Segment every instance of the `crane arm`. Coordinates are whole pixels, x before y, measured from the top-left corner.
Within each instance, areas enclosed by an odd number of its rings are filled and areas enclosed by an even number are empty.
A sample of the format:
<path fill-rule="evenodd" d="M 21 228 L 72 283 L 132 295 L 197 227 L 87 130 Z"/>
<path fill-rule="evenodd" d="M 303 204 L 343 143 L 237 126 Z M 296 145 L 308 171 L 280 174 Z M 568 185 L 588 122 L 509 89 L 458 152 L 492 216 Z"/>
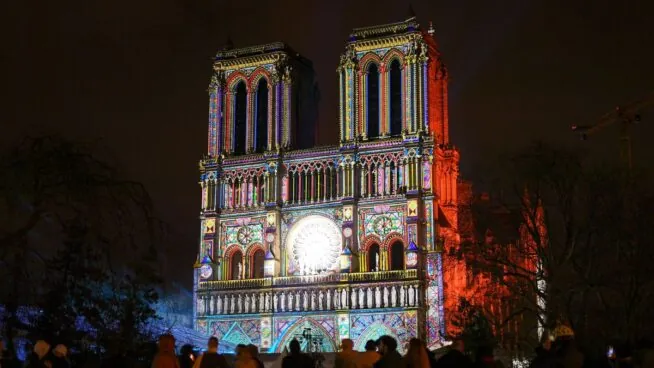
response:
<path fill-rule="evenodd" d="M 631 122 L 637 119 L 637 115 L 638 111 L 650 105 L 654 105 L 654 92 L 651 92 L 646 98 L 623 106 L 618 106 L 613 110 L 603 115 L 596 124 L 590 125 L 572 126 L 572 131 L 580 133 L 585 137 L 590 135 L 600 130 L 617 122 Z"/>

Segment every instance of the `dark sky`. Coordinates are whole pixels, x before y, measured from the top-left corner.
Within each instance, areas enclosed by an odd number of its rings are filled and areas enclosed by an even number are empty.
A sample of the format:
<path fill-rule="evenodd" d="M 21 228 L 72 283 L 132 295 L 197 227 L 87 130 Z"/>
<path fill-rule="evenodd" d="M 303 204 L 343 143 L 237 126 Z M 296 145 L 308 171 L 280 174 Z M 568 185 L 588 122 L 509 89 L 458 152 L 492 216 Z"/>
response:
<path fill-rule="evenodd" d="M 237 47 L 283 40 L 314 62 L 321 89 L 320 121 L 321 143 L 334 143 L 337 129 L 336 66 L 351 28 L 403 20 L 408 14 L 408 2 L 381 0 L 272 1 L 220 0 L 80 0 L 58 1 L 15 0 L 0 7 L 0 46 L 2 85 L 0 144 L 6 144 L 28 132 L 51 131 L 86 140 L 100 138 L 126 167 L 131 176 L 147 185 L 163 218 L 174 227 L 174 248 L 168 251 L 170 278 L 190 284 L 192 263 L 197 249 L 199 197 L 197 161 L 205 151 L 208 102 L 206 90 L 211 72 L 211 57 L 230 35 Z M 452 141 L 461 149 L 463 175 L 479 181 L 484 164 L 502 152 L 536 138 L 574 144 L 576 138 L 568 131 L 571 124 L 591 123 L 616 105 L 641 98 L 654 88 L 653 1 L 511 1 L 416 0 L 411 2 L 421 24 L 435 23 L 436 35 L 451 76 L 450 118 Z M 648 109 L 634 139 L 635 160 L 642 164 L 654 159 L 650 137 L 654 129 L 654 109 Z M 608 129 L 586 144 L 606 156 L 618 155 L 616 129 Z"/>

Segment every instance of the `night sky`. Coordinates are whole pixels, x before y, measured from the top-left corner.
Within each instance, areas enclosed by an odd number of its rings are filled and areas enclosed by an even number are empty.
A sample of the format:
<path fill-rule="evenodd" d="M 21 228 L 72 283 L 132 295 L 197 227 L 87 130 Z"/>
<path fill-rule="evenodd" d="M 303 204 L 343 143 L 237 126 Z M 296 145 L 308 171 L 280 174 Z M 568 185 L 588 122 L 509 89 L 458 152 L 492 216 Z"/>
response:
<path fill-rule="evenodd" d="M 320 144 L 337 142 L 337 81 L 335 69 L 351 28 L 404 20 L 410 12 L 406 1 L 339 0 L 317 1 L 122 0 L 14 1 L 0 7 L 0 56 L 2 96 L 0 144 L 7 145 L 28 133 L 52 132 L 84 140 L 100 139 L 132 177 L 147 185 L 162 218 L 172 226 L 174 245 L 164 251 L 168 259 L 167 278 L 190 285 L 199 232 L 198 214 L 200 202 L 197 161 L 206 150 L 208 99 L 206 91 L 211 73 L 212 57 L 230 36 L 236 47 L 282 40 L 313 61 L 321 87 L 320 118 Z M 453 141 L 461 150 L 463 176 L 483 181 L 482 168 L 500 153 L 536 138 L 589 146 L 599 158 L 617 155 L 617 128 L 608 129 L 587 142 L 579 142 L 569 131 L 570 124 L 591 124 L 616 105 L 643 98 L 654 86 L 654 1 L 482 1 L 428 0 L 411 2 L 420 23 L 425 27 L 432 20 L 444 59 L 450 70 L 450 127 Z M 654 159 L 654 150 L 649 138 L 654 131 L 654 107 L 643 111 L 643 123 L 635 129 L 634 162 L 644 166 Z"/>

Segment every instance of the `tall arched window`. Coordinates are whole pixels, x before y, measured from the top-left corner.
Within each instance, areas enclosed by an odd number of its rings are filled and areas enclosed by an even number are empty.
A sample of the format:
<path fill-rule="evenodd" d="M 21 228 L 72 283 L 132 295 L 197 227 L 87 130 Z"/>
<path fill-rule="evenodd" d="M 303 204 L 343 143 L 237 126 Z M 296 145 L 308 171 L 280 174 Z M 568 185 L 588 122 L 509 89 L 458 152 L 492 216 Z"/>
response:
<path fill-rule="evenodd" d="M 399 241 L 395 241 L 390 247 L 390 270 L 404 270 L 404 245 Z"/>
<path fill-rule="evenodd" d="M 367 138 L 377 138 L 379 135 L 379 108 L 380 104 L 379 93 L 379 71 L 377 65 L 371 62 L 367 72 L 367 127 Z"/>
<path fill-rule="evenodd" d="M 251 261 L 251 278 L 255 278 L 255 279 L 264 277 L 264 263 L 265 255 L 263 249 L 258 249 L 253 253 Z"/>
<path fill-rule="evenodd" d="M 402 135 L 402 82 L 400 61 L 397 59 L 391 62 L 389 74 L 390 92 L 389 100 L 390 104 L 390 132 L 392 136 Z"/>
<path fill-rule="evenodd" d="M 372 244 L 368 249 L 368 267 L 367 271 L 370 272 L 380 271 L 379 262 L 379 249 L 380 249 L 378 244 Z"/>
<path fill-rule="evenodd" d="M 240 81 L 235 88 L 234 101 L 234 135 L 233 139 L 234 143 L 233 152 L 235 154 L 244 154 L 246 151 L 246 141 L 247 107 L 247 89 L 244 81 Z"/>
<path fill-rule="evenodd" d="M 257 85 L 256 98 L 256 117 L 255 140 L 255 151 L 260 153 L 265 151 L 267 147 L 268 136 L 267 132 L 268 126 L 268 83 L 264 78 L 261 78 Z"/>
<path fill-rule="evenodd" d="M 233 252 L 230 258 L 230 279 L 235 280 L 243 278 L 244 272 L 244 265 L 242 252 L 237 250 Z"/>

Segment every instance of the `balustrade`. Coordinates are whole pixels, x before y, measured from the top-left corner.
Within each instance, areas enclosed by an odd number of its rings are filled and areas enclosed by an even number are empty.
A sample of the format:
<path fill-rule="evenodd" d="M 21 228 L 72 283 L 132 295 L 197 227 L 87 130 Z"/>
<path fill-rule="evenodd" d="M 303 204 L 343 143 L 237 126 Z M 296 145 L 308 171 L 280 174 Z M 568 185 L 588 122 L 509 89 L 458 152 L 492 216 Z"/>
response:
<path fill-rule="evenodd" d="M 421 294 L 420 281 L 417 277 L 417 269 L 381 272 L 351 273 L 320 275 L 291 276 L 257 279 L 210 281 L 200 282 L 197 310 L 199 315 L 237 314 L 305 311 L 319 311 L 405 307 L 420 307 Z"/>
<path fill-rule="evenodd" d="M 270 313 L 350 310 L 385 308 L 409 308 L 421 306 L 422 292 L 419 281 L 415 280 L 410 282 L 400 282 L 381 285 L 368 284 L 352 285 L 345 286 L 335 285 L 289 288 L 272 288 L 265 290 L 222 290 L 199 294 L 198 299 L 197 312 L 199 316 L 223 315 L 229 314 Z"/>

